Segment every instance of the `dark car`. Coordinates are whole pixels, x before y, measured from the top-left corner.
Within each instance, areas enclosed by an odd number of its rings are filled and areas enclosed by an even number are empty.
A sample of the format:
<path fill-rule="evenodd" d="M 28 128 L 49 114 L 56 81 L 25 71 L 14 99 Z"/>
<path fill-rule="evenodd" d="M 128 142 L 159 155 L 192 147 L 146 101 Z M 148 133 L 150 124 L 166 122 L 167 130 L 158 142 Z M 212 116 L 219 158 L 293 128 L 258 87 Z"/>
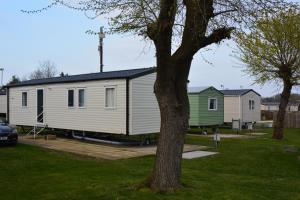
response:
<path fill-rule="evenodd" d="M 7 124 L 0 121 L 0 145 L 5 144 L 7 144 L 16 145 L 18 141 L 18 134 L 16 129 L 12 127 Z"/>

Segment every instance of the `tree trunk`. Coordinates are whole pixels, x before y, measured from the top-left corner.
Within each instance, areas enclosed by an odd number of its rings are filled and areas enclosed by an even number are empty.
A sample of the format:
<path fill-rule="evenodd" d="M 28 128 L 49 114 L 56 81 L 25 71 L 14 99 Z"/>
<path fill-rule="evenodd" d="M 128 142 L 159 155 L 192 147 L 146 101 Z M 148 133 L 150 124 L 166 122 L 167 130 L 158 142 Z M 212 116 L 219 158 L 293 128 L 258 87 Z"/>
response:
<path fill-rule="evenodd" d="M 284 123 L 285 116 L 286 112 L 286 110 L 289 100 L 291 92 L 292 86 L 293 85 L 288 82 L 284 82 L 284 88 L 281 94 L 279 109 L 278 113 L 277 114 L 276 121 L 273 134 L 273 138 L 276 139 L 280 140 L 283 139 Z"/>
<path fill-rule="evenodd" d="M 161 126 L 158 143 L 154 168 L 150 178 L 147 183 L 155 191 L 173 191 L 181 187 L 181 167 L 182 155 L 184 144 L 184 137 L 189 125 L 189 102 L 187 92 L 188 75 L 193 57 L 198 50 L 207 46 L 213 43 L 218 43 L 224 39 L 229 38 L 233 28 L 224 28 L 216 29 L 208 36 L 206 36 L 207 28 L 210 20 L 213 16 L 213 0 L 191 1 L 184 1 L 186 8 L 186 19 L 181 44 L 176 51 L 172 54 L 172 46 L 173 26 L 175 22 L 176 10 L 178 1 L 172 0 L 160 0 L 160 14 L 157 22 L 152 24 L 147 27 L 147 34 L 154 42 L 156 48 L 157 70 L 157 76 L 155 84 L 155 93 L 160 108 L 161 120 Z"/>
<path fill-rule="evenodd" d="M 184 137 L 188 127 L 189 113 L 189 103 L 187 93 L 187 81 L 192 58 L 191 58 L 183 62 L 176 62 L 167 67 L 165 66 L 162 67 L 158 66 L 157 79 L 155 85 L 155 92 L 160 109 L 161 119 L 161 126 L 158 143 L 154 168 L 149 183 L 152 190 L 157 191 L 173 191 L 180 188 L 181 166 L 182 155 L 184 143 Z M 169 70 L 166 74 L 164 70 Z"/>

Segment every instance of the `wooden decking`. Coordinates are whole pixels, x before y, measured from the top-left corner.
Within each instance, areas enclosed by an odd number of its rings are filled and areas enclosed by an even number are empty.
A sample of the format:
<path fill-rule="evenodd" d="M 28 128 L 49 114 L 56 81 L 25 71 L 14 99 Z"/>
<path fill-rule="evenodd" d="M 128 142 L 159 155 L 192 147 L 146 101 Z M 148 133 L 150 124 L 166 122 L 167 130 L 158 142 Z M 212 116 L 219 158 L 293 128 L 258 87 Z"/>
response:
<path fill-rule="evenodd" d="M 82 155 L 103 159 L 114 160 L 120 159 L 124 159 L 138 157 L 150 155 L 154 155 L 156 151 L 156 146 L 138 147 L 129 147 L 125 146 L 109 145 L 89 143 L 83 142 L 76 140 L 58 138 L 55 140 L 47 140 L 40 138 L 35 140 L 30 137 L 22 136 L 24 137 L 19 137 L 19 142 L 21 143 L 33 145 L 54 150 L 67 152 Z M 207 147 L 203 146 L 193 145 L 184 145 L 184 152 L 188 152 L 193 151 L 206 149 Z"/>

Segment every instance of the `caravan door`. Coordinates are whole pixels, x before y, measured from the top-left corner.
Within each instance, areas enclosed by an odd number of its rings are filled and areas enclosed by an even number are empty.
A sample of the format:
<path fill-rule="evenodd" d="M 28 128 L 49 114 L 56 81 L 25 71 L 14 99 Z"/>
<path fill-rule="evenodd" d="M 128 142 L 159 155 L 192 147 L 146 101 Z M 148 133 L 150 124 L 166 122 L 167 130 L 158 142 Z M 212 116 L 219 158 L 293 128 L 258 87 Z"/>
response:
<path fill-rule="evenodd" d="M 40 123 L 44 123 L 44 112 L 43 114 L 44 110 L 44 90 L 42 89 L 38 89 L 37 92 L 37 122 Z"/>

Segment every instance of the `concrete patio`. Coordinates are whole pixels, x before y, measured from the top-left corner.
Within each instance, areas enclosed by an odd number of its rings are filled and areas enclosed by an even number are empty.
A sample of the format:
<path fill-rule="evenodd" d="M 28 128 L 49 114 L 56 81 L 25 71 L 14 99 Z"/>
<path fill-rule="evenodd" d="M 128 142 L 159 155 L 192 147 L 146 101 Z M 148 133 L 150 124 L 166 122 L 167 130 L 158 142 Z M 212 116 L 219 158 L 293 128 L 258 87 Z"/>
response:
<path fill-rule="evenodd" d="M 78 140 L 66 139 L 58 138 L 54 140 L 46 140 L 42 138 L 34 139 L 30 136 L 23 136 L 18 138 L 20 143 L 28 144 L 45 148 L 60 151 L 97 158 L 103 159 L 114 160 L 123 159 L 153 155 L 156 153 L 156 146 L 123 146 L 113 145 L 99 144 L 83 142 Z M 184 152 L 188 152 L 201 150 L 208 149 L 204 146 L 186 144 L 184 147 Z"/>

